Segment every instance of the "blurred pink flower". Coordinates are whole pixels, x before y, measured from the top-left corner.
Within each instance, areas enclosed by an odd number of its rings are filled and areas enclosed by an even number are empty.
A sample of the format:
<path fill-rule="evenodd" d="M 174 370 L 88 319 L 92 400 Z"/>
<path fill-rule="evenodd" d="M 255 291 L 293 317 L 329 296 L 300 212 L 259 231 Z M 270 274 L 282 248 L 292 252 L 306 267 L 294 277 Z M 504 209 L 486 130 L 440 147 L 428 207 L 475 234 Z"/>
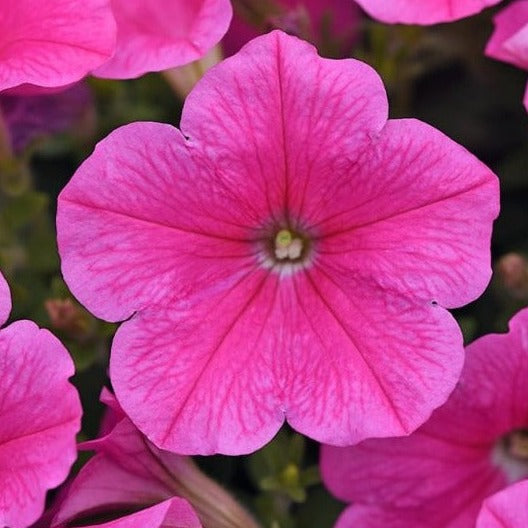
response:
<path fill-rule="evenodd" d="M 382 22 L 425 25 L 454 21 L 478 13 L 487 7 L 498 4 L 501 0 L 355 0 L 370 16 Z"/>
<path fill-rule="evenodd" d="M 528 479 L 513 485 L 485 500 L 477 521 L 477 528 L 526 528 L 528 525 Z"/>
<path fill-rule="evenodd" d="M 160 71 L 185 64 L 200 58 L 220 40 L 227 30 L 232 16 L 230 0 L 111 0 L 112 9 L 117 22 L 117 42 L 115 54 L 110 60 L 95 70 L 94 75 L 105 78 L 124 79 L 138 77 L 148 72 Z"/>
<path fill-rule="evenodd" d="M 494 18 L 495 30 L 486 47 L 486 54 L 490 57 L 506 62 L 523 69 L 528 70 L 528 0 L 517 0 L 503 10 Z M 528 85 L 524 97 L 524 105 L 528 111 Z"/>
<path fill-rule="evenodd" d="M 107 60 L 113 54 L 115 46 L 115 23 L 108 0 L 0 0 L 0 91 L 27 83 L 43 87 L 53 87 L 64 86 L 79 80 Z"/>
<path fill-rule="evenodd" d="M 511 483 L 528 476 L 528 309 L 524 309 L 511 320 L 509 333 L 482 337 L 467 347 L 466 361 L 459 384 L 446 404 L 434 412 L 430 420 L 408 438 L 369 440 L 350 448 L 323 447 L 321 466 L 323 479 L 331 491 L 342 500 L 355 503 L 342 515 L 336 526 L 342 528 L 357 526 L 368 528 L 464 528 L 474 525 L 483 500 Z"/>
<path fill-rule="evenodd" d="M 64 87 L 77 81 L 91 72 L 100 77 L 121 79 L 134 78 L 151 71 L 159 71 L 184 64 L 200 58 L 221 39 L 227 30 L 232 14 L 230 0 L 45 0 L 0 0 L 0 91 L 13 88 L 16 95 L 40 94 L 46 88 Z"/>
<path fill-rule="evenodd" d="M 254 4 L 254 10 L 261 10 L 252 16 L 253 24 L 240 14 L 235 14 L 227 33 L 222 41 L 223 48 L 227 55 L 232 55 L 253 38 L 273 28 L 277 28 L 296 35 L 315 44 L 322 55 L 343 56 L 349 54 L 357 34 L 360 17 L 360 10 L 353 1 L 331 0 L 280 0 L 264 3 L 260 0 L 254 0 L 250 2 L 242 2 L 249 10 Z"/>
<path fill-rule="evenodd" d="M 171 505 L 174 524 L 169 523 L 169 518 L 154 526 L 154 521 L 137 524 L 138 528 L 149 526 L 192 528 L 201 526 L 196 513 L 182 496 L 193 500 L 204 523 L 209 528 L 227 527 L 238 528 L 251 528 L 255 526 L 254 522 L 233 500 L 227 493 L 198 469 L 191 459 L 159 450 L 144 437 L 124 414 L 113 396 L 106 389 L 101 397 L 109 409 L 105 423 L 107 433 L 97 440 L 81 444 L 81 449 L 92 449 L 97 452 L 86 464 L 70 484 L 56 506 L 50 528 L 83 526 L 91 519 L 112 516 L 117 518 L 122 511 L 121 523 L 129 520 L 135 528 L 132 517 L 126 513 L 140 509 L 145 517 L 155 515 L 162 504 Z"/>
<path fill-rule="evenodd" d="M 208 72 L 187 98 L 179 130 L 165 124 L 137 123 L 118 129 L 100 143 L 59 196 L 57 228 L 64 277 L 79 300 L 97 316 L 110 321 L 124 320 L 113 341 L 110 370 L 117 398 L 134 423 L 159 447 L 181 453 L 249 453 L 271 440 L 286 418 L 297 431 L 327 443 L 349 445 L 371 436 L 406 435 L 426 420 L 433 409 L 444 403 L 457 382 L 463 362 L 462 336 L 448 310 L 478 297 L 490 279 L 490 233 L 498 208 L 498 183 L 493 173 L 463 148 L 427 124 L 414 120 L 387 120 L 387 96 L 377 72 L 357 60 L 322 60 L 311 45 L 277 30 L 253 41 L 236 54 Z"/>
<path fill-rule="evenodd" d="M 40 329 L 32 321 L 18 321 L 0 330 L 0 363 L 1 367 L 0 410 L 0 527 L 25 528 L 35 521 L 43 511 L 46 492 L 64 481 L 76 457 L 75 436 L 80 428 L 81 407 L 76 390 L 67 380 L 74 372 L 74 366 L 67 352 L 58 340 L 49 331 Z M 11 308 L 10 293 L 4 278 L 0 274 L 0 325 L 5 323 Z"/>

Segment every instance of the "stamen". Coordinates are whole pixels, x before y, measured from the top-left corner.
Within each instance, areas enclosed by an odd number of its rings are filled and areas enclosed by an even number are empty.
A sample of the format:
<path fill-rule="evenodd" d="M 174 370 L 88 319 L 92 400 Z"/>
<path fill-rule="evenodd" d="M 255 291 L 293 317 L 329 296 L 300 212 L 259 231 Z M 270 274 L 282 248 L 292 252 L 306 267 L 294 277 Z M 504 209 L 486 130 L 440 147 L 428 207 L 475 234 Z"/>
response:
<path fill-rule="evenodd" d="M 275 238 L 275 246 L 274 251 L 275 255 L 278 260 L 283 260 L 287 259 L 292 260 L 297 260 L 301 257 L 303 250 L 303 240 L 300 238 L 295 238 L 292 233 L 292 232 L 286 229 L 282 229 L 277 234 Z"/>

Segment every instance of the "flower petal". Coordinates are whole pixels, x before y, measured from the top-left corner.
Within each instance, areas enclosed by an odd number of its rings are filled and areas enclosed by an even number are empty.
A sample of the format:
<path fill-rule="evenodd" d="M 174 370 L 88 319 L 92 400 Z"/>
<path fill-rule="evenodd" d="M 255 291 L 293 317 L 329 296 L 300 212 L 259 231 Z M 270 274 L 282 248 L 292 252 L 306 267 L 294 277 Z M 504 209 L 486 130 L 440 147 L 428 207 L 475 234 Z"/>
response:
<path fill-rule="evenodd" d="M 388 23 L 420 24 L 426 25 L 452 21 L 478 13 L 487 7 L 498 3 L 502 0 L 392 0 L 388 2 L 384 0 L 356 0 L 359 5 L 371 16 L 376 19 Z"/>
<path fill-rule="evenodd" d="M 64 86 L 78 80 L 107 60 L 113 54 L 115 42 L 115 23 L 108 0 L 16 0 L 2 1 L 2 15 L 0 19 L 0 91 L 26 83 L 47 87 Z"/>
<path fill-rule="evenodd" d="M 67 352 L 56 338 L 46 330 L 39 330 L 35 324 L 29 321 L 19 321 L 0 331 L 0 363 L 2 367 L 2 384 L 0 398 L 0 419 L 2 423 L 0 434 L 0 525 L 12 528 L 24 528 L 36 520 L 43 510 L 46 491 L 60 484 L 66 477 L 70 468 L 76 457 L 75 435 L 80 429 L 81 408 L 77 392 L 68 381 L 74 370 L 73 364 Z"/>
<path fill-rule="evenodd" d="M 247 273 L 230 289 L 206 297 L 165 308 L 161 307 L 143 311 L 121 326 L 115 336 L 112 351 L 110 371 L 117 398 L 134 423 L 159 447 L 179 453 L 208 454 L 215 453 L 236 454 L 252 452 L 270 440 L 284 421 L 284 414 L 276 394 L 272 353 L 277 353 L 279 328 L 267 333 L 268 313 L 274 303 L 278 277 L 264 270 Z"/>
<path fill-rule="evenodd" d="M 321 194 L 312 188 L 306 192 L 313 200 L 304 202 L 308 217 L 313 218 L 322 238 L 317 250 L 325 261 L 330 260 L 336 265 L 373 278 L 383 287 L 393 288 L 405 294 L 436 302 L 447 308 L 458 307 L 479 297 L 491 278 L 490 246 L 492 223 L 498 212 L 498 180 L 488 168 L 463 148 L 432 127 L 415 120 L 391 120 L 353 168 L 353 178 L 346 173 L 338 174 L 326 184 L 327 202 L 321 203 Z"/>
<path fill-rule="evenodd" d="M 519 0 L 512 3 L 498 13 L 494 18 L 495 29 L 491 37 L 486 46 L 485 52 L 487 56 L 510 63 L 521 68 L 528 69 L 528 48 L 523 55 L 521 44 L 524 39 L 524 46 L 528 47 L 528 37 L 522 38 L 522 32 L 528 28 L 528 0 Z"/>
<path fill-rule="evenodd" d="M 254 245 L 247 243 L 253 234 L 244 209 L 233 194 L 209 166 L 205 166 L 199 155 L 186 141 L 179 131 L 171 126 L 153 123 L 136 123 L 118 129 L 98 145 L 93 155 L 81 166 L 72 180 L 59 196 L 57 222 L 59 252 L 62 259 L 62 270 L 71 290 L 84 305 L 97 316 L 112 321 L 122 320 L 162 299 L 167 305 L 186 295 L 192 295 L 198 286 L 204 296 L 208 287 L 224 288 L 249 266 L 255 266 Z M 262 215 L 256 208 L 265 208 L 265 199 L 261 198 L 262 205 L 248 203 L 248 211 Z M 98 185 L 93 185 L 93 175 L 97 174 Z"/>
<path fill-rule="evenodd" d="M 270 204 L 272 219 L 296 221 L 301 213 L 304 187 L 307 179 L 313 175 L 330 176 L 336 168 L 344 165 L 343 157 L 358 156 L 372 135 L 377 133 L 386 122 L 388 109 L 386 93 L 379 77 L 368 65 L 352 59 L 336 61 L 319 57 L 314 46 L 278 31 L 274 31 L 249 43 L 237 54 L 206 73 L 186 100 L 181 121 L 181 129 L 191 142 L 200 146 L 227 180 L 236 182 L 244 189 L 252 183 L 255 201 L 264 191 Z"/>
<path fill-rule="evenodd" d="M 0 326 L 2 326 L 7 320 L 11 311 L 12 306 L 11 303 L 11 297 L 10 293 L 9 286 L 6 281 L 2 274 L 0 272 Z"/>
<path fill-rule="evenodd" d="M 486 500 L 483 505 L 477 521 L 477 528 L 523 528 L 528 526 L 528 481 L 523 481 L 507 488 Z"/>
<path fill-rule="evenodd" d="M 114 56 L 107 62 L 96 70 L 94 74 L 99 77 L 119 79 L 134 78 L 148 72 L 159 71 L 182 65 L 201 58 L 218 42 L 228 29 L 232 14 L 231 3 L 227 0 L 195 0 L 191 1 L 181 0 L 112 0 L 112 7 L 117 23 L 117 48 Z"/>

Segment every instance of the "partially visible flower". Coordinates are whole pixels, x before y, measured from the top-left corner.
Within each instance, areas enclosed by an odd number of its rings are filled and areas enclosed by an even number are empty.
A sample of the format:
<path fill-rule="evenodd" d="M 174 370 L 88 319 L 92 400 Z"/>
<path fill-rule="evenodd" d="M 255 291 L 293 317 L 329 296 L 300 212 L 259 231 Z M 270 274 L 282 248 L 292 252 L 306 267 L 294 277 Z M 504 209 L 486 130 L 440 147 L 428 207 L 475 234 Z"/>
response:
<path fill-rule="evenodd" d="M 95 70 L 94 75 L 98 77 L 118 79 L 125 79 L 138 77 L 148 72 L 159 71 L 189 63 L 202 57 L 220 40 L 227 30 L 232 16 L 230 0 L 111 0 L 112 10 L 117 22 L 117 41 L 115 53 L 111 59 Z"/>
<path fill-rule="evenodd" d="M 512 296 L 519 299 L 528 299 L 528 260 L 520 254 L 511 252 L 501 257 L 497 263 L 496 268 L 496 273 L 502 285 L 508 292 Z"/>
<path fill-rule="evenodd" d="M 117 398 L 130 418 L 158 447 L 185 454 L 240 453 L 253 451 L 270 440 L 286 419 L 297 431 L 328 443 L 347 445 L 372 436 L 406 435 L 424 422 L 433 409 L 443 404 L 457 382 L 464 358 L 461 331 L 446 309 L 462 305 L 479 296 L 490 279 L 490 233 L 498 208 L 498 183 L 492 172 L 467 151 L 430 126 L 412 119 L 387 121 L 388 103 L 380 77 L 367 65 L 355 60 L 322 60 L 311 45 L 276 30 L 247 44 L 240 52 L 209 71 L 186 99 L 180 130 L 164 124 L 134 123 L 111 133 L 80 168 L 59 196 L 57 226 L 63 274 L 72 292 L 94 315 L 112 321 L 124 320 L 113 341 L 109 370 Z"/>
<path fill-rule="evenodd" d="M 369 528 L 464 528 L 474 526 L 483 500 L 512 483 L 528 477 L 528 309 L 524 309 L 511 319 L 509 333 L 484 336 L 467 347 L 466 361 L 459 384 L 446 404 L 435 411 L 429 421 L 407 438 L 369 440 L 350 448 L 323 447 L 321 465 L 323 481 L 338 498 L 353 503 L 338 521 L 337 528 L 348 528 L 358 526 Z"/>
<path fill-rule="evenodd" d="M 64 132 L 82 123 L 85 118 L 89 118 L 90 114 L 93 110 L 93 100 L 87 84 L 81 82 L 62 91 L 53 93 L 34 95 L 13 95 L 6 93 L 0 94 L 0 119 L 4 119 L 9 147 L 14 153 L 20 153 L 30 142 L 39 137 L 53 133 Z"/>
<path fill-rule="evenodd" d="M 513 485 L 485 500 L 477 521 L 476 528 L 524 528 L 528 527 L 528 479 Z"/>
<path fill-rule="evenodd" d="M 257 528 L 255 522 L 231 497 L 228 493 L 201 472 L 190 459 L 159 450 L 146 439 L 125 415 L 112 395 L 106 389 L 101 397 L 110 409 L 105 422 L 107 434 L 97 440 L 81 444 L 81 449 L 92 449 L 96 452 L 70 484 L 67 491 L 61 499 L 50 528 L 85 526 L 86 521 L 94 518 L 121 517 L 123 521 L 132 517 L 128 513 L 139 510 L 151 516 L 154 509 L 171 501 L 178 505 L 181 518 L 174 525 L 164 521 L 159 526 L 196 527 L 200 525 L 198 518 L 184 498 L 191 502 L 206 528 Z M 147 523 L 139 527 L 155 525 Z"/>
<path fill-rule="evenodd" d="M 269 1 L 255 0 L 239 0 L 234 2 L 235 13 L 229 29 L 222 41 L 223 47 L 227 55 L 231 55 L 239 51 L 241 47 L 255 37 L 274 28 L 279 29 L 298 36 L 316 45 L 321 55 L 336 56 L 348 56 L 357 35 L 360 18 L 360 10 L 353 1 L 333 0 L 273 0 Z"/>
<path fill-rule="evenodd" d="M 498 4 L 501 0 L 355 0 L 369 15 L 378 20 L 388 23 L 394 23 L 428 25 L 452 21 L 470 16 L 478 13 L 487 7 Z"/>
<path fill-rule="evenodd" d="M 76 457 L 75 436 L 80 427 L 81 408 L 77 392 L 67 379 L 74 374 L 73 363 L 61 343 L 48 331 L 40 329 L 31 321 L 18 321 L 0 330 L 0 527 L 25 528 L 35 521 L 43 511 L 46 492 L 64 481 Z M 0 274 L 0 325 L 6 322 L 11 307 L 9 291 L 4 279 Z"/>
<path fill-rule="evenodd" d="M 115 50 L 115 22 L 108 0 L 0 0 L 0 91 L 27 83 L 43 87 L 60 87 L 76 82 L 110 58 Z"/>
<path fill-rule="evenodd" d="M 523 69 L 528 70 L 528 0 L 517 0 L 497 14 L 494 19 L 495 26 L 495 30 L 486 47 L 486 54 L 491 57 L 511 64 Z M 524 105 L 528 111 L 528 85 L 524 97 Z"/>

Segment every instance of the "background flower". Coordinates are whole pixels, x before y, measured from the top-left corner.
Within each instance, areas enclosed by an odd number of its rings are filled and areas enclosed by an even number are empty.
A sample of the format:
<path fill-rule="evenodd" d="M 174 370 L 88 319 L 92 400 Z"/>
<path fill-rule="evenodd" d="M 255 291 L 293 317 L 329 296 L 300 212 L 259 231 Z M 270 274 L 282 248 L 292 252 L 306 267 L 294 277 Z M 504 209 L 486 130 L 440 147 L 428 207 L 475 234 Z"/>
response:
<path fill-rule="evenodd" d="M 383 22 L 390 23 L 417 24 L 425 25 L 448 22 L 476 14 L 485 8 L 499 3 L 502 0 L 392 0 L 388 2 L 384 0 L 355 0 L 372 17 Z"/>
<path fill-rule="evenodd" d="M 159 71 L 182 65 L 201 58 L 226 33 L 232 14 L 230 0 L 111 0 L 112 10 L 117 22 L 117 41 L 115 53 L 111 59 L 95 70 L 94 74 L 99 77 L 119 79 L 134 78 L 152 71 Z"/>
<path fill-rule="evenodd" d="M 67 352 L 58 340 L 46 330 L 41 330 L 31 321 L 18 321 L 0 330 L 0 363 L 1 367 L 0 412 L 0 525 L 12 528 L 25 528 L 35 521 L 43 511 L 46 491 L 63 482 L 76 457 L 75 436 L 80 427 L 81 408 L 77 392 L 67 379 L 73 375 L 73 364 Z M 10 309 L 10 295 L 4 279 L 0 274 L 0 325 L 6 322 Z"/>
<path fill-rule="evenodd" d="M 495 30 L 486 47 L 486 54 L 491 57 L 506 62 L 523 69 L 528 70 L 528 0 L 517 0 L 503 10 L 494 18 Z M 528 86 L 524 98 L 524 104 L 528 111 Z"/>
<path fill-rule="evenodd" d="M 510 483 L 528 477 L 528 308 L 511 319 L 509 334 L 493 334 L 480 338 L 467 347 L 466 362 L 459 384 L 446 404 L 434 412 L 430 420 L 408 438 L 368 440 L 354 447 L 345 448 L 323 447 L 321 465 L 324 482 L 336 496 L 353 504 L 343 515 L 337 525 L 341 528 L 354 526 L 408 528 L 465 528 L 474 524 L 483 500 Z"/>
<path fill-rule="evenodd" d="M 115 23 L 108 0 L 0 0 L 0 91 L 27 83 L 44 87 L 60 87 L 76 82 L 107 60 L 114 53 L 115 39 Z"/>

